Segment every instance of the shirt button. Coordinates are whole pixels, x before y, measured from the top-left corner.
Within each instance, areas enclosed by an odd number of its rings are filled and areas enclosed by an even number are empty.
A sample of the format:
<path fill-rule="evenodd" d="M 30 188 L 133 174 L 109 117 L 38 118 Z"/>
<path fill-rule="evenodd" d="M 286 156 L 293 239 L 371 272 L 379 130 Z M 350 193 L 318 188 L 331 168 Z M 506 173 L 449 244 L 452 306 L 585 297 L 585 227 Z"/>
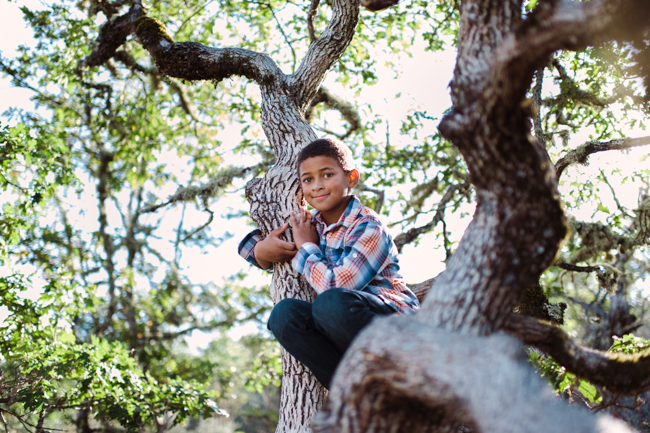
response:
<path fill-rule="evenodd" d="M 358 257 L 358 253 L 354 253 L 353 256 L 353 258 L 357 258 Z"/>

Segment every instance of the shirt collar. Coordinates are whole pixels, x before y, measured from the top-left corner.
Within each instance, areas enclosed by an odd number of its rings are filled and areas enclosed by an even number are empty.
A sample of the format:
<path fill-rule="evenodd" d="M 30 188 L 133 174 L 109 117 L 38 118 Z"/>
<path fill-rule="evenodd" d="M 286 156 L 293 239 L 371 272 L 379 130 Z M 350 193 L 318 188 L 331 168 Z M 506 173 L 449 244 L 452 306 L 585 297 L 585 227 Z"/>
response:
<path fill-rule="evenodd" d="M 349 227 L 356 219 L 361 211 L 363 207 L 360 201 L 355 195 L 351 195 L 351 198 L 345 209 L 343 213 L 337 222 L 329 226 L 323 220 L 320 212 L 315 214 L 314 219 L 323 227 L 324 231 L 328 231 L 336 227 L 341 226 Z"/>

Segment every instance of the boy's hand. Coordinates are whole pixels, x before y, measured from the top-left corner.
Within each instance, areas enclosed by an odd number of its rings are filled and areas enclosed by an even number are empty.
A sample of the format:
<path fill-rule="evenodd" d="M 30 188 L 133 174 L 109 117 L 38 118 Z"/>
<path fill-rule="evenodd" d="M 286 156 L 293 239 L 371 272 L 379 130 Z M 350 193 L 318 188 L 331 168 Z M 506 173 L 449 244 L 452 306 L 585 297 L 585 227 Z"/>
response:
<path fill-rule="evenodd" d="M 316 228 L 312 223 L 312 218 L 310 213 L 305 209 L 300 209 L 297 213 L 298 216 L 292 212 L 290 216 L 294 240 L 297 248 L 299 249 L 304 243 L 309 242 L 315 243 L 317 246 L 319 243 L 319 237 Z"/>
<path fill-rule="evenodd" d="M 279 236 L 285 232 L 288 227 L 288 223 L 286 223 L 270 232 L 267 237 L 256 244 L 254 251 L 255 259 L 260 266 L 264 269 L 270 268 L 272 263 L 291 260 L 295 255 L 297 251 L 296 245 L 292 242 L 288 242 L 280 239 Z"/>

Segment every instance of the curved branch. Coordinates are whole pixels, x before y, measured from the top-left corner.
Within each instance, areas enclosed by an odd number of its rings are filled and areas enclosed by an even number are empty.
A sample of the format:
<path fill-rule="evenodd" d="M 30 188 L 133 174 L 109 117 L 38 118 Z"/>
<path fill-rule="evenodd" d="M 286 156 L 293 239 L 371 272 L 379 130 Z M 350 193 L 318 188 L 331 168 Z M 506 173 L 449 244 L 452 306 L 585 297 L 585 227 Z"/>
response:
<path fill-rule="evenodd" d="M 515 15 L 520 12 L 511 10 L 504 14 L 506 22 L 498 23 L 501 28 L 510 27 L 510 32 L 502 35 L 503 39 L 499 41 L 494 37 L 488 36 L 490 42 L 496 45 L 490 57 L 491 73 L 483 77 L 502 85 L 496 94 L 492 86 L 485 86 L 480 94 L 484 103 L 502 109 L 507 108 L 511 109 L 520 104 L 529 88 L 534 71 L 546 65 L 552 52 L 562 49 L 578 50 L 612 39 L 629 40 L 640 35 L 650 21 L 650 5 L 644 0 L 602 0 L 586 2 L 564 0 L 541 3 L 524 22 Z M 462 129 L 472 126 L 449 123 L 446 127 Z M 484 62 L 485 58 L 476 57 L 473 61 Z M 462 44 L 458 55 L 464 56 Z M 457 95 L 452 86 L 452 100 Z M 465 14 L 470 20 L 472 14 Z"/>
<path fill-rule="evenodd" d="M 606 353 L 583 347 L 574 342 L 563 330 L 528 317 L 516 315 L 512 315 L 504 324 L 503 330 L 514 336 L 526 344 L 531 345 L 545 352 L 568 370 L 593 383 L 605 387 L 611 392 L 631 395 L 650 391 L 650 350 L 631 355 L 607 352 Z"/>
<path fill-rule="evenodd" d="M 595 153 L 612 150 L 623 150 L 641 146 L 650 145 L 650 136 L 644 136 L 646 137 L 619 139 L 606 142 L 595 141 L 587 142 L 575 149 L 570 151 L 563 157 L 555 163 L 556 178 L 559 180 L 564 170 L 569 166 L 576 163 L 585 164 L 589 156 Z"/>
<path fill-rule="evenodd" d="M 456 192 L 468 188 L 469 184 L 467 183 L 462 183 L 464 184 L 452 185 L 448 188 L 443 197 L 438 204 L 435 216 L 432 221 L 422 226 L 411 229 L 404 233 L 402 233 L 396 237 L 394 241 L 397 247 L 400 252 L 405 245 L 414 241 L 422 234 L 430 231 L 444 218 L 444 214 L 447 203 L 453 198 Z"/>
<path fill-rule="evenodd" d="M 101 28 L 92 53 L 84 59 L 80 60 L 77 66 L 77 72 L 88 67 L 93 67 L 101 65 L 114 56 L 116 50 L 126 42 L 128 36 L 132 31 L 132 23 L 139 18 L 143 16 L 144 12 L 139 4 L 135 3 L 126 14 L 122 15 L 115 19 L 108 19 Z"/>
<path fill-rule="evenodd" d="M 315 95 L 325 75 L 331 67 L 341 56 L 354 36 L 359 17 L 359 0 L 334 0 L 332 7 L 332 17 L 329 24 L 314 42 L 312 42 L 305 57 L 296 71 L 290 78 L 294 100 L 299 110 L 304 112 Z"/>
<path fill-rule="evenodd" d="M 548 55 L 560 49 L 578 50 L 612 39 L 630 40 L 635 37 L 648 26 L 648 19 L 650 8 L 645 0 L 603 0 L 584 2 L 562 0 L 542 3 L 533 12 L 518 30 L 514 42 L 514 51 L 508 54 L 505 49 L 510 45 L 506 43 L 499 54 L 511 58 L 546 59 Z"/>
<path fill-rule="evenodd" d="M 320 103 L 324 103 L 328 108 L 337 110 L 349 124 L 349 126 L 345 134 L 341 135 L 335 134 L 341 140 L 343 140 L 351 135 L 352 133 L 361 129 L 361 117 L 353 104 L 333 94 L 326 88 L 321 86 L 318 90 L 314 98 L 311 102 L 305 116 L 306 121 L 310 121 L 313 108 Z"/>

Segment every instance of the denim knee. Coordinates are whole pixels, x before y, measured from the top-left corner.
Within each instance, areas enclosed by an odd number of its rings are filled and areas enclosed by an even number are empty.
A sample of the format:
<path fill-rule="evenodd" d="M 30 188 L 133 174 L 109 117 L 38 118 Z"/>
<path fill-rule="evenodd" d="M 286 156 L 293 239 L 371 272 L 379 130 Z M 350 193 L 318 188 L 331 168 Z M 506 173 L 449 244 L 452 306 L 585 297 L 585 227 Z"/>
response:
<path fill-rule="evenodd" d="M 275 305 L 271 312 L 267 325 L 267 328 L 278 338 L 289 323 L 294 322 L 296 318 L 303 317 L 306 312 L 309 316 L 308 312 L 304 311 L 304 304 L 306 302 L 291 298 L 286 298 Z M 300 327 L 305 327 L 303 326 L 297 325 Z"/>
<path fill-rule="evenodd" d="M 316 322 L 329 321 L 337 321 L 346 320 L 350 312 L 351 303 L 364 302 L 360 299 L 357 299 L 353 293 L 337 288 L 328 290 L 317 296 L 313 303 L 312 312 Z"/>

